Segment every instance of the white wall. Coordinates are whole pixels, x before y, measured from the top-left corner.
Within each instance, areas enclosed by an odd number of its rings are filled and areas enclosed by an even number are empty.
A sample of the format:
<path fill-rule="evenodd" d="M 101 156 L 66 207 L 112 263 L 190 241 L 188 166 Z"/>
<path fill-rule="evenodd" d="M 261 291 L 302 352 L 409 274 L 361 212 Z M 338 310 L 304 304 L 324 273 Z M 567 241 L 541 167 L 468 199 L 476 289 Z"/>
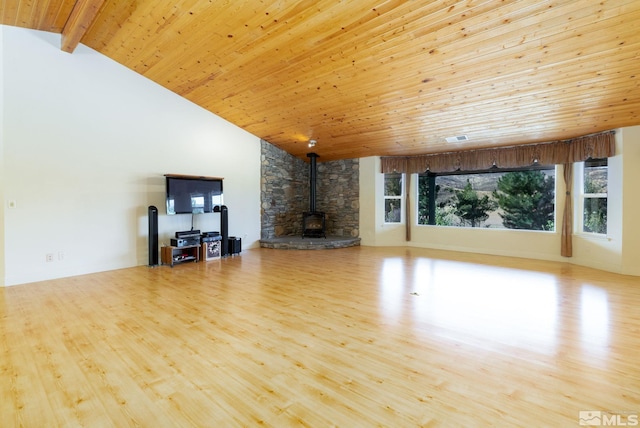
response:
<path fill-rule="evenodd" d="M 257 246 L 260 233 L 260 144 L 259 139 L 81 44 L 72 55 L 60 51 L 60 35 L 12 27 L 2 26 L 3 92 L 0 104 L 3 112 L 3 155 L 0 164 L 4 205 L 4 283 L 10 285 L 147 264 L 147 213 L 149 204 L 159 207 L 160 243 L 168 243 L 175 231 L 191 229 L 191 215 L 166 216 L 164 206 L 164 174 L 169 173 L 224 177 L 224 201 L 229 209 L 229 234 L 243 238 L 243 249 Z M 219 230 L 219 213 L 195 216 L 194 227 L 203 230 Z M 55 261 L 47 263 L 45 254 L 54 254 Z M 8 208 L 9 201 L 15 201 L 15 208 Z"/>
<path fill-rule="evenodd" d="M 3 203 L 0 206 L 0 286 L 4 284 L 5 270 L 5 236 L 4 232 L 5 226 L 4 214 L 5 208 L 4 187 L 5 183 L 4 170 L 4 101 L 3 103 L 4 97 L 4 60 L 3 55 L 0 54 L 0 199 Z M 3 35 L 2 26 L 0 26 L 0 46 L 3 46 Z"/>
<path fill-rule="evenodd" d="M 623 195 L 622 214 L 622 267 L 621 272 L 632 275 L 640 276 L 640 161 L 640 126 L 621 129 L 620 137 L 623 142 L 622 191 Z"/>
<path fill-rule="evenodd" d="M 565 202 L 563 197 L 556 199 L 556 232 L 517 231 L 513 230 L 424 226 L 415 226 L 415 197 L 412 201 L 412 230 L 410 242 L 405 239 L 405 224 L 395 225 L 384 224 L 383 183 L 379 158 L 374 157 L 362 159 L 360 165 L 361 212 L 360 216 L 361 244 L 371 246 L 408 246 L 548 260 L 562 261 L 625 274 L 640 275 L 640 225 L 637 214 L 640 210 L 640 200 L 637 189 L 640 181 L 640 126 L 616 130 L 616 155 L 609 160 L 608 235 L 604 237 L 575 233 L 573 240 L 574 255 L 571 259 L 560 256 L 560 227 Z M 556 167 L 556 195 L 565 195 L 562 167 Z M 412 196 L 417 188 L 416 175 L 411 178 Z"/>

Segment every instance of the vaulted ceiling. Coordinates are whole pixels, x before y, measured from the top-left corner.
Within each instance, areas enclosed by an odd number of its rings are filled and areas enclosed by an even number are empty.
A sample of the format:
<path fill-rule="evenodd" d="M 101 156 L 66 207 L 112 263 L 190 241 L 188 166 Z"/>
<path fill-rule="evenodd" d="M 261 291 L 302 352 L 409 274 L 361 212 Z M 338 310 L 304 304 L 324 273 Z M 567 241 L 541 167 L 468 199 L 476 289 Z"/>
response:
<path fill-rule="evenodd" d="M 313 150 L 326 160 L 382 155 L 407 155 L 558 140 L 640 123 L 640 1 L 636 0 L 435 0 L 175 0 L 2 0 L 0 12 L 3 24 L 62 33 L 62 49 L 71 53 L 80 42 L 195 103 L 304 160 L 310 139 L 318 141 Z M 444 138 L 464 135 L 469 139 L 448 144 Z"/>

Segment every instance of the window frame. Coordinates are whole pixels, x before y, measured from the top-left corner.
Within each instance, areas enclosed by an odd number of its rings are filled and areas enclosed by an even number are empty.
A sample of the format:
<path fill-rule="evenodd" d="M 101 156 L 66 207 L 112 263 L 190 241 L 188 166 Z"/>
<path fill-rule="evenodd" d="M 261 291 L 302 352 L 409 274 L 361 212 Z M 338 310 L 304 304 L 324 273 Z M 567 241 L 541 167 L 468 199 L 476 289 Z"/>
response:
<path fill-rule="evenodd" d="M 390 225 L 398 225 L 404 223 L 405 204 L 406 174 L 402 173 L 383 173 L 383 190 L 382 188 L 383 195 L 383 223 Z M 387 221 L 387 213 L 386 208 L 388 200 L 397 200 L 399 203 L 400 212 L 399 221 Z M 386 195 L 386 180 L 388 176 L 394 176 L 400 177 L 400 195 Z"/>
<path fill-rule="evenodd" d="M 575 232 L 583 235 L 597 237 L 607 237 L 609 232 L 608 217 L 605 222 L 606 233 L 603 233 L 585 230 L 585 224 L 584 220 L 585 210 L 585 201 L 588 199 L 607 199 L 607 215 L 609 211 L 609 194 L 608 190 L 609 180 L 609 165 L 608 158 L 602 158 L 600 159 L 590 159 L 576 164 L 574 169 L 576 174 L 575 175 L 577 179 L 575 185 L 579 192 L 575 192 L 577 200 L 575 212 Z M 585 193 L 585 173 L 587 166 L 606 166 L 607 193 Z"/>
<path fill-rule="evenodd" d="M 475 229 L 498 230 L 506 230 L 532 232 L 556 233 L 559 229 L 558 220 L 558 190 L 557 186 L 558 174 L 557 165 L 545 165 L 535 164 L 526 167 L 508 168 L 500 168 L 494 167 L 489 169 L 474 171 L 465 171 L 459 170 L 451 172 L 437 173 L 426 172 L 421 174 L 416 174 L 416 189 L 413 195 L 416 199 L 414 211 L 415 225 L 419 227 L 432 226 L 440 227 L 471 228 L 467 226 L 448 226 L 435 224 L 435 217 L 430 214 L 427 217 L 429 222 L 425 224 L 419 223 L 420 213 L 419 199 L 420 197 L 420 176 L 431 177 L 433 184 L 431 184 L 434 189 L 438 185 L 434 182 L 438 177 L 443 176 L 485 174 L 515 172 L 543 170 L 554 170 L 554 230 L 524 229 L 512 229 L 504 227 L 487 228 L 479 227 Z M 435 207 L 435 201 L 430 201 L 431 206 Z"/>

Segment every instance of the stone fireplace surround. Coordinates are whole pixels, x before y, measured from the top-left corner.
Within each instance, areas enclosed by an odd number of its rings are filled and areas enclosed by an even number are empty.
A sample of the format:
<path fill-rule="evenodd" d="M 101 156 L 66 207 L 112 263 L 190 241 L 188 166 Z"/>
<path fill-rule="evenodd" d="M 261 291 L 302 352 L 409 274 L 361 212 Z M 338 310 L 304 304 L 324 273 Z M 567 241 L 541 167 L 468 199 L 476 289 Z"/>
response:
<path fill-rule="evenodd" d="M 325 213 L 327 239 L 321 238 L 302 238 L 302 214 L 309 209 L 309 163 L 295 157 L 263 140 L 261 144 L 261 246 L 271 248 L 306 249 L 337 248 L 359 245 L 359 159 L 322 162 L 320 157 L 317 164 L 316 203 L 318 210 Z"/>

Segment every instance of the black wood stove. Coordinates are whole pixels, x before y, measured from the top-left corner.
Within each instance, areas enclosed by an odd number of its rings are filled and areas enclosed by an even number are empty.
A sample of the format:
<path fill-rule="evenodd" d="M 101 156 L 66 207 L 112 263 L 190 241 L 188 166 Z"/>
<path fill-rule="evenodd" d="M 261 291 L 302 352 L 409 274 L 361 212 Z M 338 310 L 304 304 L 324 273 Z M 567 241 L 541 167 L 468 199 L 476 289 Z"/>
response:
<path fill-rule="evenodd" d="M 316 159 L 320 156 L 315 153 L 308 153 L 306 156 L 310 158 L 309 191 L 309 203 L 310 201 L 309 211 L 303 213 L 303 231 L 302 238 L 309 237 L 324 237 L 326 240 L 326 230 L 325 213 L 316 210 L 316 190 L 317 168 Z"/>

